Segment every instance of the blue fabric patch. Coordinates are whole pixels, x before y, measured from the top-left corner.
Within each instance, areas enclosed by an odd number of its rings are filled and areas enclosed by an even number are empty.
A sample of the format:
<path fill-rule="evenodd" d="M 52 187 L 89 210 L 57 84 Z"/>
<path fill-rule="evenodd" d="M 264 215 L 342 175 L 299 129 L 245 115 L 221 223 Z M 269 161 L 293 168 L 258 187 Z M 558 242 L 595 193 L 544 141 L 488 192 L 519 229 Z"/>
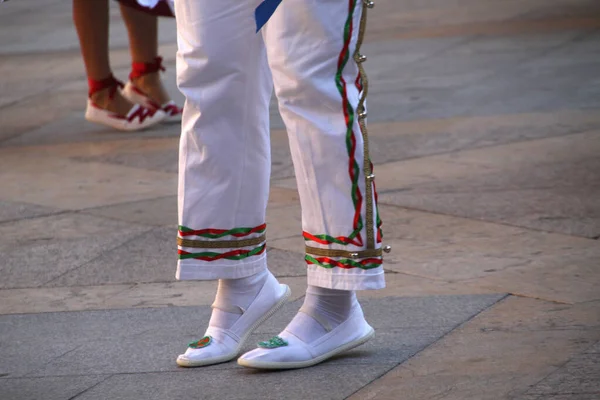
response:
<path fill-rule="evenodd" d="M 256 32 L 259 32 L 264 25 L 270 18 L 275 11 L 277 7 L 278 7 L 282 0 L 264 0 L 255 10 Z"/>

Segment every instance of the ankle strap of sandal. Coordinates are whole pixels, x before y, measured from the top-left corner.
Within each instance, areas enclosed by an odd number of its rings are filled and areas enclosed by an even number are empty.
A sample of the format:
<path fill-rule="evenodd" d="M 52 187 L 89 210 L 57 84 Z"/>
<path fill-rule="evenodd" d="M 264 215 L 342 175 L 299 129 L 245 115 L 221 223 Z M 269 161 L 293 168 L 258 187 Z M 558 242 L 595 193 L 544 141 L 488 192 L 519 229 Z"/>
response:
<path fill-rule="evenodd" d="M 118 88 L 123 88 L 124 84 L 115 78 L 112 73 L 107 78 L 100 80 L 95 80 L 88 78 L 88 83 L 89 89 L 88 96 L 91 97 L 95 93 L 99 91 L 107 88 L 111 88 L 109 93 L 109 97 L 111 100 L 114 96 Z"/>
<path fill-rule="evenodd" d="M 143 76 L 147 74 L 152 73 L 159 71 L 164 71 L 166 70 L 162 63 L 163 58 L 159 56 L 155 58 L 153 62 L 143 63 L 145 62 L 132 62 L 132 70 L 129 76 L 130 80 Z"/>

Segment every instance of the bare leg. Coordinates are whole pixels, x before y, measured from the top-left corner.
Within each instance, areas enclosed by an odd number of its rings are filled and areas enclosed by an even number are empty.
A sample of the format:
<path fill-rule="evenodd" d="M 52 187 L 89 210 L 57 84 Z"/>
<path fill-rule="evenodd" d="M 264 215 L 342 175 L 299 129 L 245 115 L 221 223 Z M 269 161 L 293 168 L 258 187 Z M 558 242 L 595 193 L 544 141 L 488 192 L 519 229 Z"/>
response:
<path fill-rule="evenodd" d="M 154 16 L 121 4 L 120 7 L 122 16 L 127 27 L 129 37 L 131 58 L 133 62 L 152 63 L 158 55 L 158 19 Z M 160 79 L 160 72 L 150 73 L 134 79 L 134 84 L 148 94 L 150 98 L 159 104 L 163 104 L 169 101 L 170 97 L 164 88 Z"/>
<path fill-rule="evenodd" d="M 109 39 L 109 11 L 108 0 L 73 0 L 73 18 L 79 39 L 82 54 L 88 78 L 95 80 L 103 80 L 111 74 L 108 45 Z M 95 93 L 91 96 L 93 101 L 100 107 L 117 113 L 121 115 L 126 115 L 133 105 L 117 91 L 111 100 L 110 95 L 110 89 L 105 89 Z"/>

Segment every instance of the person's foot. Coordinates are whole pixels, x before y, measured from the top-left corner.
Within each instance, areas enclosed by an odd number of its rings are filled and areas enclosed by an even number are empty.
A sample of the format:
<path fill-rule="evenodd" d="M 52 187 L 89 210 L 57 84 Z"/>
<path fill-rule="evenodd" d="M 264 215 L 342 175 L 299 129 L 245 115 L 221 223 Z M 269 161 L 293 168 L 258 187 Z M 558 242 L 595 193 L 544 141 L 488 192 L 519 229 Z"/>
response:
<path fill-rule="evenodd" d="M 120 91 L 113 91 L 113 88 L 109 87 L 97 91 L 90 95 L 89 99 L 99 108 L 122 116 L 126 116 L 136 103 L 130 101 L 122 95 Z"/>
<path fill-rule="evenodd" d="M 259 343 L 258 348 L 243 355 L 238 359 L 238 364 L 246 367 L 262 369 L 283 369 L 302 368 L 315 365 L 335 355 L 361 345 L 374 336 L 374 330 L 366 321 L 360 305 L 356 299 L 354 292 L 335 290 L 309 286 L 304 304 L 298 313 L 283 332 L 267 341 Z"/>
<path fill-rule="evenodd" d="M 202 338 L 189 344 L 185 353 L 178 356 L 177 365 L 184 367 L 196 367 L 210 365 L 229 361 L 237 357 L 251 333 L 261 324 L 283 306 L 290 295 L 290 290 L 287 285 L 279 284 L 277 280 L 267 269 L 266 270 L 255 275 L 246 278 L 225 280 L 220 280 L 218 289 L 209 326 Z"/>
<path fill-rule="evenodd" d="M 134 131 L 144 129 L 160 122 L 166 118 L 166 113 L 160 110 L 144 108 L 138 104 L 134 104 L 121 95 L 118 89 L 124 85 L 111 75 L 103 80 L 96 80 L 88 79 L 90 88 L 85 116 L 86 120 L 124 131 Z"/>
<path fill-rule="evenodd" d="M 123 96 L 127 98 L 131 102 L 139 104 L 147 108 L 161 110 L 167 115 L 167 120 L 172 122 L 181 120 L 183 110 L 178 106 L 170 98 L 160 79 L 160 72 L 165 70 L 162 64 L 162 57 L 157 57 L 153 62 L 145 63 L 136 62 L 132 63 L 132 70 L 129 77 L 129 80 L 122 91 Z"/>
<path fill-rule="evenodd" d="M 160 72 L 151 72 L 129 80 L 134 86 L 138 88 L 148 97 L 157 104 L 160 105 L 168 103 L 171 99 L 164 86 L 160 77 Z"/>

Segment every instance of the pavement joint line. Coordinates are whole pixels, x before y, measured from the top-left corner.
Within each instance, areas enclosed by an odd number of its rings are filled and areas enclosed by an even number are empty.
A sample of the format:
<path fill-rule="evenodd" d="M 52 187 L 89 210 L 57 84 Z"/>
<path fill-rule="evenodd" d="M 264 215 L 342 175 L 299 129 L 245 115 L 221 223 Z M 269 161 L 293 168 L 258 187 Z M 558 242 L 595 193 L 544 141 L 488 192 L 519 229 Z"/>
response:
<path fill-rule="evenodd" d="M 56 58 L 63 58 L 64 56 L 71 55 L 75 59 L 79 59 L 81 56 L 79 45 L 73 47 L 45 50 L 26 51 L 24 52 L 19 51 L 5 52 L 0 52 L 0 61 L 2 58 L 19 57 L 33 57 L 53 55 L 60 56 Z M 129 45 L 124 45 L 120 46 L 111 44 L 110 51 L 112 56 L 117 52 L 121 52 L 128 55 L 129 53 Z M 176 62 L 175 55 L 171 56 L 167 56 L 163 57 L 163 64 L 174 67 Z M 159 43 L 158 44 L 160 52 L 161 48 L 173 46 L 175 48 L 176 44 L 168 42 Z M 121 64 L 123 65 L 117 64 L 113 65 L 113 69 L 127 68 L 129 64 Z M 85 74 L 82 73 L 79 78 L 85 78 Z M 166 54 L 170 52 L 162 52 Z"/>
<path fill-rule="evenodd" d="M 563 236 L 573 238 L 578 238 L 588 240 L 596 240 L 599 238 L 594 238 L 551 231 L 530 227 L 521 226 L 501 221 L 473 218 L 436 211 L 422 209 L 415 207 L 406 206 L 388 203 L 380 200 L 379 205 L 414 211 L 431 214 L 456 218 L 483 223 L 487 223 L 504 226 L 521 229 L 527 231 L 543 233 Z"/>
<path fill-rule="evenodd" d="M 543 301 L 562 305 L 574 305 L 579 303 L 577 303 L 568 302 L 556 300 L 544 298 L 542 297 L 532 296 L 520 293 L 514 292 L 509 292 L 510 295 L 516 297 L 530 299 Z"/>
<path fill-rule="evenodd" d="M 396 364 L 390 369 L 379 374 L 367 383 L 350 394 L 344 399 L 348 399 L 361 390 L 367 387 L 381 378 L 394 369 L 403 364 L 407 363 L 411 360 L 416 357 L 422 352 L 439 342 L 458 329 L 472 321 L 473 319 L 509 298 L 510 298 L 511 294 L 505 294 L 497 299 L 497 300 L 480 311 L 472 315 L 463 321 L 456 324 L 437 339 L 412 354 L 402 361 Z"/>
<path fill-rule="evenodd" d="M 0 225 L 13 223 L 23 221 L 31 220 L 39 218 L 43 218 L 55 216 L 62 215 L 74 212 L 74 210 L 59 210 L 53 213 L 48 213 L 29 216 L 25 216 L 27 217 L 13 219 L 0 221 Z M 37 204 L 27 203 L 26 204 L 35 205 Z"/>
<path fill-rule="evenodd" d="M 374 164 L 375 168 L 391 164 L 408 161 L 423 159 L 430 157 L 449 155 L 460 153 L 467 151 L 488 149 L 496 147 L 547 140 L 576 135 L 580 134 L 595 133 L 596 131 L 600 131 L 600 125 L 599 127 L 581 130 L 574 130 L 558 135 L 539 138 L 534 138 L 519 140 L 503 143 L 497 143 L 488 145 L 476 146 L 447 151 L 434 152 L 426 154 L 396 159 L 391 159 L 384 162 Z M 277 187 L 277 185 L 284 181 L 295 178 L 295 174 L 290 176 L 271 179 L 271 183 Z M 378 190 L 378 194 L 394 193 L 411 190 L 410 188 L 404 188 L 402 189 L 394 189 L 390 191 L 384 191 Z M 442 193 L 463 193 L 461 192 L 439 192 Z M 600 235 L 594 238 L 600 238 Z M 284 187 L 282 187 L 288 189 L 290 188 Z"/>
<path fill-rule="evenodd" d="M 554 396 L 559 395 L 557 396 L 570 395 L 581 395 L 596 394 L 600 394 L 600 391 L 584 392 L 576 391 L 578 392 L 553 392 L 540 394 L 539 396 L 546 396 L 551 395 L 549 396 Z"/>
<path fill-rule="evenodd" d="M 0 288 L 0 292 L 10 290 L 32 289 L 37 290 L 41 290 L 67 288 L 76 288 L 81 289 L 93 287 L 123 286 L 128 286 L 126 290 L 137 287 L 142 285 L 161 284 L 177 284 L 180 282 L 189 282 L 191 281 L 180 280 L 166 281 L 161 281 L 137 282 L 128 282 L 112 283 L 102 284 L 86 285 L 64 286 L 54 286 L 50 287 L 40 286 L 28 286 L 24 287 L 4 288 Z M 305 278 L 307 275 L 276 275 L 277 278 Z M 198 282 L 207 282 L 205 281 L 195 280 Z M 396 271 L 391 273 L 397 273 Z"/>
<path fill-rule="evenodd" d="M 481 191 L 485 193 L 508 192 L 521 191 L 553 189 L 557 186 L 530 186 L 528 187 L 521 187 L 517 189 L 488 189 Z M 436 190 L 434 194 L 461 194 L 472 193 L 472 191 L 464 190 Z M 412 190 L 412 188 L 399 188 L 401 189 L 396 189 L 381 191 L 377 194 L 391 194 L 398 193 L 407 192 Z M 566 185 L 561 187 L 567 189 L 579 188 L 579 185 Z M 541 217 L 547 219 L 560 219 L 565 217 Z M 596 237 L 592 237 L 592 239 L 597 239 L 598 237 L 597 235 Z M 581 191 L 585 189 L 580 188 Z"/>
<path fill-rule="evenodd" d="M 77 210 L 75 213 L 93 217 L 100 218 L 113 221 L 123 222 L 127 222 L 133 225 L 139 225 L 147 228 L 151 228 L 150 230 L 157 228 L 171 228 L 176 229 L 176 225 L 166 224 L 152 224 L 147 222 L 135 221 L 136 222 L 129 221 L 112 216 L 104 215 L 98 215 L 89 212 Z M 121 205 L 120 203 L 115 206 Z"/>
<path fill-rule="evenodd" d="M 197 369 L 184 368 L 175 366 L 175 369 L 169 370 L 144 371 L 130 372 L 97 373 L 95 374 L 89 373 L 79 374 L 51 375 L 24 377 L 8 377 L 3 379 L 9 380 L 30 379 L 58 378 L 96 376 L 106 376 L 107 379 L 116 376 L 128 376 L 156 374 L 179 373 L 183 373 L 194 374 Z M 262 373 L 257 370 L 253 371 L 239 366 L 233 361 L 204 367 L 204 371 L 227 371 L 238 370 L 243 373 Z M 327 365 L 329 361 L 333 361 L 339 358 L 350 358 L 344 352 L 343 355 L 338 355 L 320 364 L 318 368 L 338 368 L 340 364 Z M 396 364 L 393 362 L 383 362 L 367 363 L 352 363 L 352 365 L 375 366 L 389 366 Z M 358 351 L 360 348 L 348 350 L 348 353 Z M 269 372 L 261 372 L 264 373 L 271 373 Z"/>
<path fill-rule="evenodd" d="M 288 252 L 301 255 L 305 253 L 303 252 L 299 252 L 291 250 L 283 249 L 272 246 L 268 244 L 269 240 L 278 240 L 289 239 L 298 238 L 299 240 L 302 238 L 300 232 L 299 234 L 285 237 L 279 237 L 275 239 L 269 239 L 267 240 L 267 253 L 273 250 L 285 251 Z M 281 275 L 277 277 L 295 277 L 293 276 L 285 276 Z"/>
<path fill-rule="evenodd" d="M 131 283 L 133 284 L 129 284 L 127 287 L 111 296 L 106 297 L 105 301 L 106 300 L 109 300 L 114 298 L 138 286 L 136 283 Z M 68 288 L 70 286 L 64 286 Z"/>
<path fill-rule="evenodd" d="M 38 366 L 33 370 L 27 372 L 22 378 L 26 378 L 30 377 L 30 374 L 35 374 L 36 371 L 38 371 L 43 368 L 55 361 L 77 350 L 84 346 L 86 344 L 81 344 L 69 350 L 64 353 L 52 358 L 52 359 L 44 363 L 40 366 Z"/>
<path fill-rule="evenodd" d="M 69 400 L 73 400 L 92 389 L 111 378 L 115 374 L 111 374 L 104 379 L 78 393 L 68 399 Z"/>
<path fill-rule="evenodd" d="M 557 371 L 558 371 L 564 367 L 571 361 L 578 357 L 585 352 L 574 354 L 561 364 L 556 366 L 556 368 L 545 375 L 540 379 L 534 383 L 523 389 L 519 390 L 513 390 L 519 392 L 519 394 L 525 394 L 529 389 L 533 388 L 538 385 L 546 379 L 551 375 Z M 550 393 L 553 394 L 588 394 L 586 393 Z M 545 392 L 543 395 L 547 395 Z"/>
<path fill-rule="evenodd" d="M 47 88 L 36 93 L 11 102 L 5 104 L 0 106 L 0 112 L 4 111 L 4 109 L 11 107 L 18 104 L 22 102 L 27 102 L 32 99 L 42 96 L 50 92 L 52 92 L 60 88 L 61 85 L 65 85 L 71 83 L 73 80 L 72 76 L 68 81 L 63 82 L 55 84 Z M 0 144 L 8 139 L 0 140 Z M 23 132 L 17 135 L 18 136 L 27 132 Z M 81 78 L 80 76 L 76 78 Z"/>
<path fill-rule="evenodd" d="M 107 215 L 99 215 L 92 213 L 95 211 L 120 206 L 133 205 L 137 203 L 141 203 L 145 202 L 165 199 L 173 197 L 176 197 L 176 193 L 172 195 L 162 196 L 151 198 L 131 201 L 99 206 L 92 207 L 76 210 L 70 210 L 74 213 L 115 221 L 124 222 L 128 222 L 132 224 L 138 225 L 151 228 L 157 228 L 166 227 L 177 228 L 176 221 L 172 224 L 153 224 L 151 223 L 138 221 L 132 222 L 116 217 Z"/>
<path fill-rule="evenodd" d="M 479 39 L 482 35 L 469 35 L 464 39 L 457 42 L 449 45 L 431 53 L 424 55 L 423 57 L 412 60 L 403 65 L 403 67 L 410 66 L 419 62 L 422 62 L 446 53 L 464 45 L 469 44 Z M 395 42 L 394 39 L 390 41 Z"/>
<path fill-rule="evenodd" d="M 529 34 L 551 34 L 557 32 L 588 31 L 595 31 L 600 24 L 600 20 L 595 17 L 582 17 L 552 18 L 540 18 L 524 20 L 514 20 L 510 17 L 505 20 L 489 21 L 483 20 L 443 25 L 426 25 L 405 30 L 394 28 L 384 39 L 402 40 L 421 39 L 433 39 L 470 36 L 477 35 L 488 37 L 510 37 L 521 36 Z M 544 25 L 549 23 L 564 24 L 558 28 L 554 27 L 539 27 L 540 24 Z M 511 26 L 512 30 L 494 31 L 493 27 L 497 27 Z M 538 26 L 536 30 L 532 31 L 523 28 L 528 25 Z M 579 26 L 573 26 L 568 24 L 574 22 L 579 23 Z M 468 32 L 464 32 L 465 28 L 476 28 Z M 374 37 L 381 37 L 382 33 L 376 32 Z M 440 33 L 440 28 L 443 32 L 445 28 L 446 33 Z M 491 29 L 481 29 L 484 26 Z"/>
<path fill-rule="evenodd" d="M 127 201 L 119 203 L 90 207 L 85 208 L 76 210 L 72 210 L 76 212 L 81 212 L 92 211 L 104 208 L 107 208 L 115 206 L 128 205 L 150 201 L 165 199 L 178 196 L 176 193 L 171 195 L 167 195 L 138 200 Z"/>
<path fill-rule="evenodd" d="M 449 155 L 479 150 L 525 143 L 538 142 L 565 137 L 583 134 L 600 133 L 600 126 L 593 128 L 588 128 L 581 130 L 575 130 L 569 131 L 563 134 L 553 136 L 532 138 L 520 140 L 517 140 L 505 143 L 498 143 L 486 145 L 469 147 L 455 150 L 435 152 L 423 155 L 413 156 L 395 160 L 393 160 L 375 164 L 375 168 L 395 163 L 423 159 L 430 157 Z M 295 177 L 293 176 L 285 178 L 277 178 L 274 182 L 281 180 L 286 180 Z M 508 117 L 514 114 L 506 114 Z M 378 191 L 380 194 L 385 192 Z"/>
<path fill-rule="evenodd" d="M 118 249 L 132 242 L 142 236 L 146 234 L 155 229 L 156 228 L 151 228 L 144 231 L 137 235 L 135 235 L 131 238 L 122 242 L 114 247 L 112 247 L 101 253 L 89 260 L 74 268 L 72 268 L 59 275 L 40 285 L 39 287 L 44 287 L 62 277 L 79 269 L 90 263 L 95 261 L 102 257 L 107 253 Z"/>

